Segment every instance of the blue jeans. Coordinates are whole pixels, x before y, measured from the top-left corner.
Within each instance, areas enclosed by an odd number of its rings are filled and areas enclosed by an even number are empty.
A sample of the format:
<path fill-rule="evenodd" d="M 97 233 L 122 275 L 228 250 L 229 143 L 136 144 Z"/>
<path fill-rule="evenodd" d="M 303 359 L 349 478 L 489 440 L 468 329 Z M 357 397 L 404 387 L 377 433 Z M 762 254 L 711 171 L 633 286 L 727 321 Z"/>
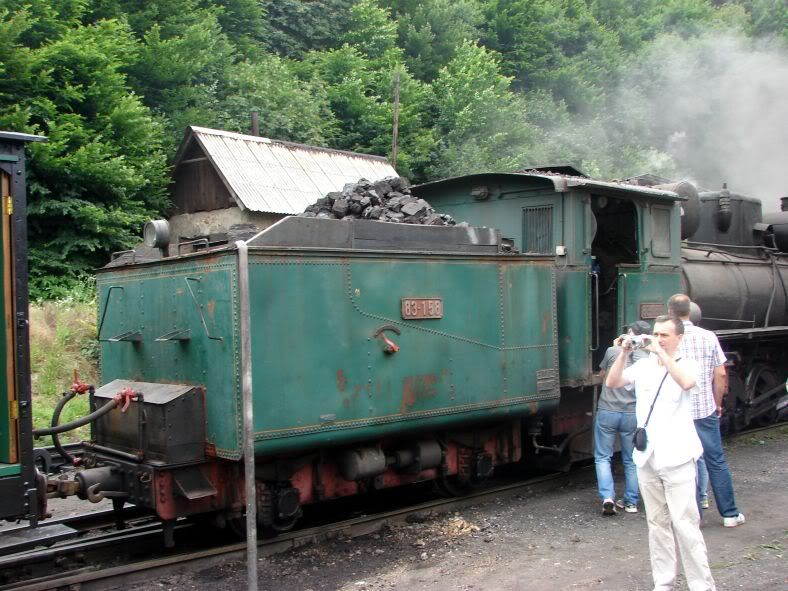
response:
<path fill-rule="evenodd" d="M 722 446 L 719 424 L 719 418 L 715 412 L 706 418 L 694 420 L 695 427 L 703 447 L 703 458 L 704 458 L 715 499 L 715 503 L 720 514 L 724 517 L 734 517 L 738 515 L 739 511 L 736 505 L 733 488 L 732 479 Z"/>
<path fill-rule="evenodd" d="M 639 500 L 637 470 L 632 458 L 634 444 L 632 438 L 637 425 L 637 421 L 635 413 L 609 411 L 604 409 L 597 409 L 594 430 L 594 448 L 595 464 L 599 495 L 602 500 L 609 498 L 615 500 L 615 491 L 611 468 L 611 461 L 616 436 L 620 438 L 621 455 L 624 466 L 625 478 L 625 486 L 624 503 L 629 504 L 637 504 Z"/>
<path fill-rule="evenodd" d="M 709 474 L 703 456 L 702 456 L 696 461 L 697 471 L 697 481 L 698 495 L 699 499 L 707 498 L 708 494 Z"/>

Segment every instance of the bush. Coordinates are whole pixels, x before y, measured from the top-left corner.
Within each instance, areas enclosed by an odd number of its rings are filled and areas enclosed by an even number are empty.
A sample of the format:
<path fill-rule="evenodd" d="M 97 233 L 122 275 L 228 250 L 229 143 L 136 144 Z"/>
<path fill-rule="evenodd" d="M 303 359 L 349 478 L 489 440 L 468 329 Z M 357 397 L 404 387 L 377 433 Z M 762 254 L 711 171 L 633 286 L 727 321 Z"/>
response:
<path fill-rule="evenodd" d="M 75 369 L 81 382 L 96 384 L 98 379 L 98 349 L 96 345 L 96 315 L 95 292 L 91 285 L 87 285 L 70 297 L 57 300 L 34 303 L 30 305 L 30 327 L 31 373 L 34 429 L 50 426 L 53 410 L 63 392 L 68 390 L 73 382 Z M 80 395 L 69 403 L 62 412 L 59 422 L 64 423 L 88 414 L 88 395 Z M 63 434 L 60 441 L 76 441 L 89 438 L 90 430 L 88 426 Z M 49 444 L 49 438 L 45 438 L 44 446 Z"/>

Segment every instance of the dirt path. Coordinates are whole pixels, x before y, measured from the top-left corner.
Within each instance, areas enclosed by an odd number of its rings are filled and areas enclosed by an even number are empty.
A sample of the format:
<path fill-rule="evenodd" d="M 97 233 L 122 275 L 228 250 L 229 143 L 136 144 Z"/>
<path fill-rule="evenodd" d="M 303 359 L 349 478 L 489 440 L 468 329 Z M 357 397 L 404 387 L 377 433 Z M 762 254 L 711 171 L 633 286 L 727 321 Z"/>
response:
<path fill-rule="evenodd" d="M 587 473 L 558 492 L 504 498 L 419 523 L 408 523 L 368 536 L 309 547 L 260 560 L 260 589 L 282 591 L 328 590 L 365 591 L 396 589 L 420 590 L 531 591 L 582 590 L 638 591 L 652 589 L 647 544 L 647 528 L 644 513 L 601 517 L 592 474 Z M 748 522 L 738 528 L 724 529 L 714 506 L 706 513 L 703 530 L 717 587 L 721 590 L 765 590 L 788 589 L 788 490 L 788 426 L 774 434 L 740 439 L 727 447 L 738 503 Z M 245 565 L 241 562 L 208 568 L 188 576 L 153 581 L 141 589 L 244 589 Z M 681 580 L 675 590 L 687 589 Z"/>

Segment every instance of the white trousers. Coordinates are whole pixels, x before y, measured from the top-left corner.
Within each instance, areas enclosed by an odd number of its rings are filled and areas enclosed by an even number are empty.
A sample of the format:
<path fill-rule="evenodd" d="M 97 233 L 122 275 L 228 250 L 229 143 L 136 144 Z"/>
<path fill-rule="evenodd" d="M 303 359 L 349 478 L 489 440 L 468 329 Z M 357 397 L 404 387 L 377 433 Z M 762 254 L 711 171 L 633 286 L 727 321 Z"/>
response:
<path fill-rule="evenodd" d="M 696 500 L 696 474 L 695 463 L 691 461 L 679 466 L 655 470 L 652 464 L 653 455 L 643 467 L 638 468 L 638 480 L 647 516 L 650 556 L 655 591 L 672 591 L 677 573 L 676 546 L 677 542 L 689 590 L 694 591 L 715 591 L 715 585 L 709 567 L 705 542 L 699 527 L 700 518 Z"/>

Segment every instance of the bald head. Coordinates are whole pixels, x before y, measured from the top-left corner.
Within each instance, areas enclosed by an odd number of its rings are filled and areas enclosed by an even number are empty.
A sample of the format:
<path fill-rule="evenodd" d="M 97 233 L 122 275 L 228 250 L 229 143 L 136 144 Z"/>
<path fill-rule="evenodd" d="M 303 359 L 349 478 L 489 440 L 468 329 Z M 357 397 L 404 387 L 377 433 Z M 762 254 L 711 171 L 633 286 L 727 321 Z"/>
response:
<path fill-rule="evenodd" d="M 683 320 L 689 319 L 691 299 L 687 295 L 681 294 L 675 294 L 668 299 L 668 311 L 669 315 L 678 317 Z"/>

